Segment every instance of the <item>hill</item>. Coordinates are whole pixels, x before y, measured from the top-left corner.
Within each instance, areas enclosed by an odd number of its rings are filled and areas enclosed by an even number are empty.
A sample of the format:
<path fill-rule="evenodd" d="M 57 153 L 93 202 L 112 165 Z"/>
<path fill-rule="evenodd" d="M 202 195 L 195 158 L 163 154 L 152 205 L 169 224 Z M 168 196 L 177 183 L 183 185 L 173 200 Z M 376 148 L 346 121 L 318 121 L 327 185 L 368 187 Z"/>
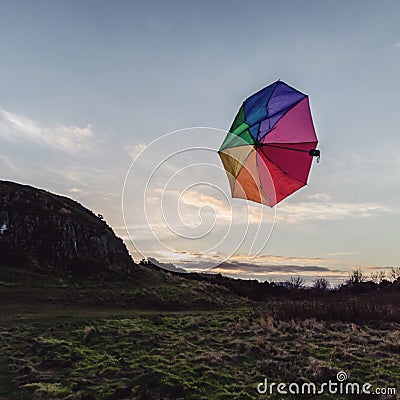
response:
<path fill-rule="evenodd" d="M 6 181 L 0 181 L 0 251 L 2 255 L 0 263 L 4 265 L 19 265 L 24 264 L 40 269 L 88 270 L 99 271 L 103 269 L 113 269 L 129 274 L 135 270 L 135 265 L 121 239 L 115 236 L 113 231 L 104 220 L 77 202 L 71 199 L 28 186 Z"/>

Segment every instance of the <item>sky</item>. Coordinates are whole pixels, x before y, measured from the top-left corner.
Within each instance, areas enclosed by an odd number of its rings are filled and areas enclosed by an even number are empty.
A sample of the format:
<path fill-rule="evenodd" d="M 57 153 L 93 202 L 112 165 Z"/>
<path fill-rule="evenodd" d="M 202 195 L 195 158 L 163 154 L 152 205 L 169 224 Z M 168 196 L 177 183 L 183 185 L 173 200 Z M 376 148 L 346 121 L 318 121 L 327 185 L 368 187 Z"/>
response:
<path fill-rule="evenodd" d="M 245 3 L 237 1 L 37 1 L 0 1 L 0 179 L 28 184 L 71 197 L 102 216 L 125 241 L 134 258 L 151 257 L 192 270 L 212 269 L 233 276 L 272 280 L 295 274 L 308 277 L 323 276 L 339 280 L 355 268 L 368 272 L 400 265 L 398 246 L 400 179 L 399 91 L 400 87 L 400 3 L 396 1 L 252 1 Z M 313 164 L 308 185 L 272 209 L 238 199 L 231 199 L 227 180 L 216 152 L 244 98 L 280 78 L 308 95 L 322 156 L 319 164 Z"/>

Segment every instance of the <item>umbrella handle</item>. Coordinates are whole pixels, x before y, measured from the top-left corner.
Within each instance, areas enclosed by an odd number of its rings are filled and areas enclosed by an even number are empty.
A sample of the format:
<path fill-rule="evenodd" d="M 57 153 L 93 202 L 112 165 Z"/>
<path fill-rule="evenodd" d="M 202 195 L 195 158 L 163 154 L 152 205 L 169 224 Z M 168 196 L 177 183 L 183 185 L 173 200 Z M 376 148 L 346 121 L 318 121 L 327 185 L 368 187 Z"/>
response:
<path fill-rule="evenodd" d="M 319 163 L 320 159 L 320 150 L 315 149 L 311 149 L 309 152 L 309 155 L 315 157 L 317 157 L 317 163 Z"/>

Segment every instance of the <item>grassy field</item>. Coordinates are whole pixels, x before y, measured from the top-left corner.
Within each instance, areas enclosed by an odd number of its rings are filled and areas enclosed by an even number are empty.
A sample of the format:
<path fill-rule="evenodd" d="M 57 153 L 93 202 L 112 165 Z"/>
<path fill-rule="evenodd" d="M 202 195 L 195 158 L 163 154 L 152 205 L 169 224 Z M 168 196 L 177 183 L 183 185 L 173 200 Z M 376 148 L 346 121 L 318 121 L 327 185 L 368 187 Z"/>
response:
<path fill-rule="evenodd" d="M 399 309 L 392 305 L 388 308 L 375 300 L 362 303 L 347 299 L 341 302 L 328 298 L 319 300 L 274 298 L 260 303 L 235 296 L 224 288 L 210 283 L 193 281 L 163 273 L 150 272 L 134 285 L 112 282 L 99 284 L 94 280 L 75 282 L 67 279 L 25 279 L 3 280 L 0 286 L 0 400 L 62 399 L 95 400 L 137 399 L 293 399 L 299 396 L 274 393 L 268 396 L 257 394 L 257 385 L 267 377 L 269 382 L 297 383 L 312 382 L 316 384 L 336 380 L 336 374 L 342 370 L 348 374 L 348 382 L 369 383 L 375 387 L 400 387 L 400 334 Z M 396 396 L 363 396 L 330 394 L 326 393 L 318 396 L 307 395 L 299 397 L 326 399 L 371 398 L 392 399 Z"/>
<path fill-rule="evenodd" d="M 354 382 L 368 382 L 375 386 L 399 386 L 400 368 L 400 324 L 387 323 L 378 327 L 365 324 L 333 322 L 328 323 L 307 319 L 300 321 L 279 321 L 259 310 L 242 309 L 230 310 L 220 311 L 124 313 L 87 313 L 65 316 L 30 316 L 8 321 L 1 328 L 0 399 L 180 399 L 257 399 L 256 385 L 266 376 L 270 382 L 324 382 L 335 378 L 338 371 L 346 371 Z M 320 398 L 350 398 L 329 395 Z M 268 398 L 282 398 L 277 395 Z"/>

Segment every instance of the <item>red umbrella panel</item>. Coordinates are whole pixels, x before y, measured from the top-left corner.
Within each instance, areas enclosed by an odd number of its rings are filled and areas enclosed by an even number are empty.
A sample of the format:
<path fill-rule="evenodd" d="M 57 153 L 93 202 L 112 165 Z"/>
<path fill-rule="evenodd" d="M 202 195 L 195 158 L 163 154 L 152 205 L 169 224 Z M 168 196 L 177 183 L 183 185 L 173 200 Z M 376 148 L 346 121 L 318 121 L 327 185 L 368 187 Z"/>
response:
<path fill-rule="evenodd" d="M 277 81 L 245 100 L 238 113 L 219 151 L 220 157 L 227 173 L 233 197 L 245 199 L 264 204 L 272 207 L 307 184 L 313 157 L 319 157 L 320 153 L 316 148 L 318 143 L 311 115 L 308 96 L 300 92 L 281 81 Z"/>

